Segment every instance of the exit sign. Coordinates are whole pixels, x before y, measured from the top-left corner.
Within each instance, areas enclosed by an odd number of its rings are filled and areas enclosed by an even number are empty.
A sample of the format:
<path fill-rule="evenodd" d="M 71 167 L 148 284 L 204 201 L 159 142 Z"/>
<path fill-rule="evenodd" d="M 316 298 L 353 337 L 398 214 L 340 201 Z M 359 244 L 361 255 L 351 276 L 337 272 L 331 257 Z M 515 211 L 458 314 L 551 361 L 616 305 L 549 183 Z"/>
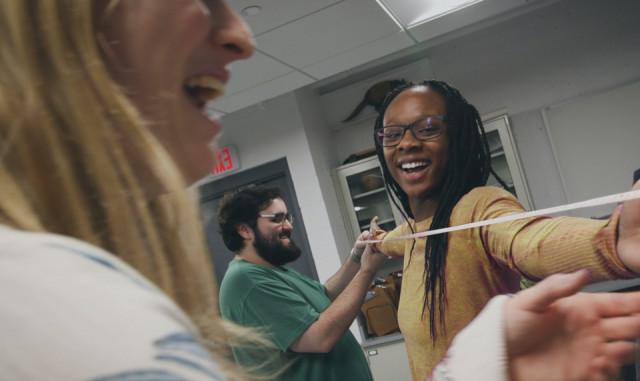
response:
<path fill-rule="evenodd" d="M 214 176 L 225 174 L 235 171 L 240 168 L 240 164 L 237 152 L 234 146 L 225 146 L 216 149 L 214 153 L 215 157 L 215 163 L 213 168 L 211 172 Z"/>

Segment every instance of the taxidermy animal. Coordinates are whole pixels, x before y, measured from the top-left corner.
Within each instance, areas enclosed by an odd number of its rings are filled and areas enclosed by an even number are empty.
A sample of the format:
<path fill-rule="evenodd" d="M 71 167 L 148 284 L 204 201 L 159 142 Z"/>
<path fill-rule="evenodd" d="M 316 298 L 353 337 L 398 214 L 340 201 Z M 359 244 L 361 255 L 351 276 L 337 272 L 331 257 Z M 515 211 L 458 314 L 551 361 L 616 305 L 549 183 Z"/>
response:
<path fill-rule="evenodd" d="M 363 109 L 367 106 L 372 106 L 378 113 L 387 94 L 396 87 L 407 82 L 403 79 L 398 80 L 387 80 L 379 82 L 371 86 L 366 92 L 363 99 L 343 122 L 349 122 L 362 112 Z"/>

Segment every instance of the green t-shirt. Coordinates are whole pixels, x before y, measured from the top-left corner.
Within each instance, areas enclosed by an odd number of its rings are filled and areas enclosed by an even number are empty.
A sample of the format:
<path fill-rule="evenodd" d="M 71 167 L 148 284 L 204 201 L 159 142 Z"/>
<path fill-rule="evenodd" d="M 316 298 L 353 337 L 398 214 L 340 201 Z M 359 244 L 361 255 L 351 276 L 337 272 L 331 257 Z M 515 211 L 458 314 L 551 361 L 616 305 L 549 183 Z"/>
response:
<path fill-rule="evenodd" d="M 328 354 L 299 353 L 293 352 L 287 348 L 308 328 L 331 303 L 322 284 L 308 278 L 288 267 L 279 267 L 269 268 L 240 260 L 235 260 L 230 263 L 220 288 L 220 306 L 222 317 L 241 325 L 261 328 L 280 350 L 278 357 L 272 364 L 276 369 L 288 363 L 289 367 L 277 380 L 296 381 L 372 381 L 372 377 L 362 349 L 349 330 L 343 336 Z M 268 354 L 245 348 L 234 348 L 233 352 L 238 363 L 246 367 L 254 367 L 258 364 L 263 364 Z"/>

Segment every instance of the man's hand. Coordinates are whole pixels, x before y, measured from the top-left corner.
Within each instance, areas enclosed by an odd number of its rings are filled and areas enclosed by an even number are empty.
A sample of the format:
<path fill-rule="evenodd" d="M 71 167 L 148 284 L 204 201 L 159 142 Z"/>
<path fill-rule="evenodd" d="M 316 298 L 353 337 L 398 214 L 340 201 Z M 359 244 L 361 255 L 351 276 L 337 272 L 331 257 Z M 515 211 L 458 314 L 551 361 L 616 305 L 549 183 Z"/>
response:
<path fill-rule="evenodd" d="M 358 236 L 351 251 L 352 260 L 353 260 L 359 264 L 366 248 L 367 244 L 362 242 L 369 239 L 371 235 L 369 231 L 365 230 Z"/>
<path fill-rule="evenodd" d="M 625 202 L 621 207 L 622 210 L 619 222 L 618 231 L 618 238 L 617 249 L 619 257 L 628 268 L 638 274 L 640 274 L 640 199 Z M 632 190 L 640 190 L 640 181 L 637 181 Z"/>
<path fill-rule="evenodd" d="M 575 273 L 553 275 L 529 289 L 522 291 L 507 302 L 505 306 L 506 336 L 509 365 L 510 381 L 578 381 L 615 380 L 622 364 L 633 361 L 636 344 L 628 341 L 640 336 L 640 302 L 640 293 L 575 293 L 588 282 L 588 272 L 583 270 Z"/>

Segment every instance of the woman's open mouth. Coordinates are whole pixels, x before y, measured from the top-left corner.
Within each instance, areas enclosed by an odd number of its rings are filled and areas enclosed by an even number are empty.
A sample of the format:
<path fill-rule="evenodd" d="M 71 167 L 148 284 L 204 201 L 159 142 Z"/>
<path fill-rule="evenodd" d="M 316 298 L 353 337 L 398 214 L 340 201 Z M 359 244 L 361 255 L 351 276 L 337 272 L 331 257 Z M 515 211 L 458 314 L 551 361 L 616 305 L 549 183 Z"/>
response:
<path fill-rule="evenodd" d="M 415 160 L 403 162 L 398 166 L 401 171 L 400 172 L 405 179 L 409 181 L 422 180 L 423 177 L 427 172 L 431 164 L 431 160 Z"/>
<path fill-rule="evenodd" d="M 204 112 L 206 107 L 205 107 L 207 103 L 212 101 L 223 95 L 225 87 L 224 83 L 214 77 L 206 75 L 199 75 L 188 78 L 185 82 L 183 86 L 185 92 L 192 104 L 193 104 L 199 109 Z"/>
<path fill-rule="evenodd" d="M 409 173 L 418 172 L 423 170 L 427 168 L 431 163 L 430 161 L 413 161 L 411 162 L 405 162 L 400 164 L 400 168 L 405 172 Z"/>

